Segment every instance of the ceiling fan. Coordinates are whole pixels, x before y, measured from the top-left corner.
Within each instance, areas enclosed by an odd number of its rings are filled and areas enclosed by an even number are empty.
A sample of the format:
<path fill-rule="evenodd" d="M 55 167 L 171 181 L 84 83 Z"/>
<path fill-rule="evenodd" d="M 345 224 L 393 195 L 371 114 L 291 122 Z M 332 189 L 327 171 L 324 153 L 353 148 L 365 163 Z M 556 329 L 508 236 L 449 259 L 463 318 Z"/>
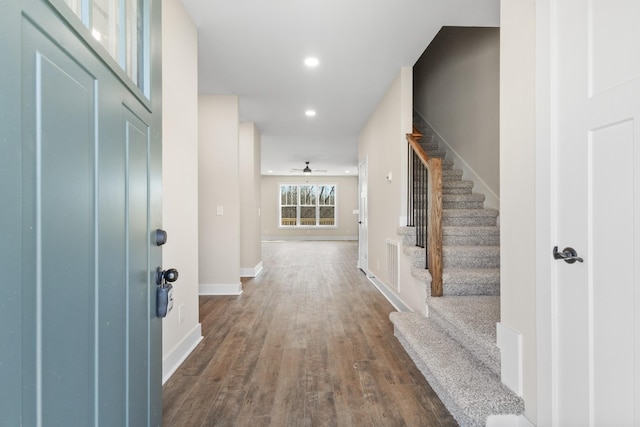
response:
<path fill-rule="evenodd" d="M 309 166 L 310 161 L 306 161 L 305 163 L 306 165 L 304 169 L 291 169 L 291 172 L 301 172 L 305 175 L 309 175 L 313 172 L 327 172 L 326 170 L 320 169 L 311 169 Z"/>

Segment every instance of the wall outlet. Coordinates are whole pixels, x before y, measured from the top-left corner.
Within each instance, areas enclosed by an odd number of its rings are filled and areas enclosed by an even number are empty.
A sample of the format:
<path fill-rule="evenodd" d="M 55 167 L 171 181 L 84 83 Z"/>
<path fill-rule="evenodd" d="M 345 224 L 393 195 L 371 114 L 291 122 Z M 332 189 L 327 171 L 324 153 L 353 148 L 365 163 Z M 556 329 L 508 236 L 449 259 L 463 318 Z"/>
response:
<path fill-rule="evenodd" d="M 184 312 L 183 314 L 184 308 L 184 304 L 182 304 L 179 306 L 178 313 L 178 323 L 180 324 L 183 322 L 184 318 Z"/>

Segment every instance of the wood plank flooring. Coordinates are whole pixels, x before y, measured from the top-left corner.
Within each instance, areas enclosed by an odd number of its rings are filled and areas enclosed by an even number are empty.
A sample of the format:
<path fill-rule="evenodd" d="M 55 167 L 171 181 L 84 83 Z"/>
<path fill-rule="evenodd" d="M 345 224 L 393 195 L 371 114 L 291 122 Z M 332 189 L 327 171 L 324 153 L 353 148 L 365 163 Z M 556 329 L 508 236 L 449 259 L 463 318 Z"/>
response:
<path fill-rule="evenodd" d="M 200 296 L 200 316 L 204 339 L 163 388 L 163 410 L 164 426 L 416 426 L 458 426 L 393 335 L 393 328 L 387 316 L 395 310 L 356 267 L 357 246 L 355 242 L 306 242 L 271 242 L 263 244 L 263 271 L 259 276 L 243 283 L 244 293 L 239 296 Z"/>

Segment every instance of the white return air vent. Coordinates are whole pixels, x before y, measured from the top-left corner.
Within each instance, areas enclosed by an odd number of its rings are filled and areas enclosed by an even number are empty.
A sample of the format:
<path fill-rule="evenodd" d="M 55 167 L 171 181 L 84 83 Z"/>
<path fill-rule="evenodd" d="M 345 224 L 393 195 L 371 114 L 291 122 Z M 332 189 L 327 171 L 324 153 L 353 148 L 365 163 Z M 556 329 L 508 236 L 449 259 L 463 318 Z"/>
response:
<path fill-rule="evenodd" d="M 388 239 L 386 241 L 387 273 L 387 284 L 390 288 L 394 289 L 398 292 L 400 292 L 399 267 L 399 242 Z"/>

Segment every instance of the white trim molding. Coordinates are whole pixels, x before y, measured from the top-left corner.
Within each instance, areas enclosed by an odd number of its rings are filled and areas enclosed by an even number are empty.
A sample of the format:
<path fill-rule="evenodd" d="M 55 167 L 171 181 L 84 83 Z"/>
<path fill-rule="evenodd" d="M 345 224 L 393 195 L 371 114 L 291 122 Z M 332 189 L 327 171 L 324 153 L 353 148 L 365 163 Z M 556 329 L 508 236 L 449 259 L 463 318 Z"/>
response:
<path fill-rule="evenodd" d="M 259 262 L 255 267 L 251 268 L 241 268 L 240 271 L 240 277 L 255 277 L 259 275 L 263 268 L 263 266 L 262 262 Z"/>
<path fill-rule="evenodd" d="M 523 379 L 522 346 L 522 335 L 518 332 L 499 322 L 496 324 L 497 340 L 497 346 L 500 350 L 501 354 L 501 380 L 506 386 L 519 396 L 522 397 L 523 393 L 523 389 L 522 385 Z"/>
<path fill-rule="evenodd" d="M 402 312 L 412 312 L 413 310 L 408 306 L 397 296 L 382 282 L 374 276 L 366 274 L 368 279 L 393 306 L 397 311 Z"/>
<path fill-rule="evenodd" d="M 243 292 L 242 288 L 242 284 L 243 283 L 239 282 L 235 284 L 199 284 L 199 295 L 239 295 Z"/>
<path fill-rule="evenodd" d="M 486 423 L 486 427 L 535 427 L 525 416 L 521 415 L 488 415 Z"/>
<path fill-rule="evenodd" d="M 162 381 L 163 386 L 166 382 L 181 365 L 203 339 L 201 331 L 201 325 L 199 322 L 184 338 L 179 344 L 175 347 L 163 358 L 162 369 L 163 372 Z"/>
<path fill-rule="evenodd" d="M 308 236 L 262 236 L 262 242 L 283 241 L 358 241 L 358 235 L 348 236 L 312 236 L 306 235 Z"/>

